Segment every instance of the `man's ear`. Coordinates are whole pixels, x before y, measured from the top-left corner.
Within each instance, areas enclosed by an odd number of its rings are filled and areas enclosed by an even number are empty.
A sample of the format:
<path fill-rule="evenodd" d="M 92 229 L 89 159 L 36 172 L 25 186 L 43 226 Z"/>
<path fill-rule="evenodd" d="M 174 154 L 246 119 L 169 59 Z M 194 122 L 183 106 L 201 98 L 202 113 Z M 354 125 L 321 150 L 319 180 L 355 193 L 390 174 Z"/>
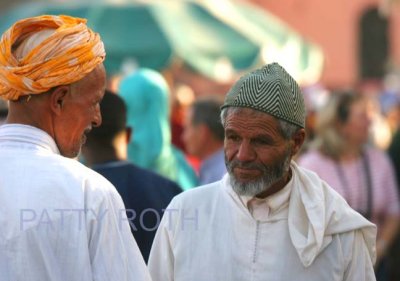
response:
<path fill-rule="evenodd" d="M 53 90 L 50 94 L 50 107 L 53 112 L 58 115 L 61 114 L 67 95 L 70 91 L 70 87 L 69 86 L 63 85 L 64 86 L 59 86 L 53 89 Z"/>
<path fill-rule="evenodd" d="M 305 140 L 306 134 L 305 129 L 302 128 L 296 132 L 292 138 L 293 143 L 294 143 L 292 151 L 292 156 L 293 156 L 299 151 L 303 144 Z"/>

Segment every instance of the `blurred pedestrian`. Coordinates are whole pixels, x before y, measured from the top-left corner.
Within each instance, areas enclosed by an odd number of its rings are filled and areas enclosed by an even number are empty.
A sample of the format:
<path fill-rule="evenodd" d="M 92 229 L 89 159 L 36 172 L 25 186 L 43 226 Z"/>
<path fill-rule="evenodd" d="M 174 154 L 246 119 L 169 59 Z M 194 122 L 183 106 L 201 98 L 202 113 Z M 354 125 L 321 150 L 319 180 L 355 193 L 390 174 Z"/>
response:
<path fill-rule="evenodd" d="M 340 194 L 345 198 L 349 205 L 377 225 L 378 229 L 377 244 L 377 268 L 383 270 L 384 262 L 380 268 L 379 265 L 384 259 L 393 241 L 399 225 L 400 211 L 397 192 L 397 184 L 391 162 L 384 152 L 369 145 L 369 131 L 371 123 L 371 118 L 369 114 L 368 99 L 362 95 L 351 92 L 336 92 L 318 114 L 316 129 L 317 134 L 313 149 L 299 158 L 299 164 L 314 171 Z M 384 277 L 377 280 L 386 280 Z"/>
<path fill-rule="evenodd" d="M 194 187 L 197 182 L 196 174 L 185 158 L 184 154 L 171 143 L 171 133 L 169 113 L 169 89 L 167 83 L 160 73 L 149 69 L 139 69 L 125 77 L 121 81 L 119 87 L 119 93 L 125 102 L 127 107 L 127 118 L 128 126 L 133 129 L 134 138 L 132 138 L 128 146 L 128 159 L 142 168 L 149 169 L 178 183 L 184 190 Z"/>
<path fill-rule="evenodd" d="M 101 124 L 99 102 L 103 98 L 106 78 L 103 63 L 106 54 L 100 37 L 86 26 L 86 20 L 67 16 L 39 16 L 19 21 L 3 34 L 0 43 L 0 97 L 10 101 L 6 124 L 0 127 L 0 238 L 0 279 L 5 281 L 46 280 L 108 280 L 150 280 L 144 261 L 130 231 L 128 222 L 121 220 L 121 211 L 124 207 L 123 202 L 112 184 L 74 159 L 79 153 L 87 132 Z"/>
<path fill-rule="evenodd" d="M 389 276 L 388 280 L 393 281 L 400 280 L 400 266 L 399 268 L 400 260 L 400 231 L 398 229 L 397 234 L 392 246 L 389 249 L 388 266 Z M 389 156 L 393 163 L 396 177 L 399 183 L 400 177 L 400 129 L 398 129 L 394 134 L 392 141 L 387 151 Z M 397 193 L 400 194 L 400 186 L 397 184 Z"/>
<path fill-rule="evenodd" d="M 168 208 L 170 215 L 163 218 L 153 244 L 149 260 L 149 268 L 153 281 L 213 280 L 226 281 L 259 280 L 333 281 L 346 280 L 358 281 L 375 280 L 373 269 L 376 230 L 375 226 L 349 207 L 345 201 L 314 173 L 297 166 L 291 159 L 301 149 L 305 136 L 305 107 L 299 87 L 292 77 L 278 64 L 272 63 L 245 75 L 235 84 L 226 96 L 221 115 L 225 133 L 225 151 L 228 173 L 221 181 L 185 192 L 174 198 Z"/>
<path fill-rule="evenodd" d="M 189 155 L 196 157 L 201 161 L 199 172 L 199 184 L 202 185 L 214 182 L 220 180 L 226 172 L 223 147 L 224 137 L 224 130 L 220 120 L 220 107 L 222 104 L 215 98 L 208 97 L 196 100 L 190 107 L 187 112 L 184 125 L 184 131 L 182 137 L 184 144 Z"/>
<path fill-rule="evenodd" d="M 126 127 L 126 107 L 122 99 L 117 95 L 106 90 L 104 97 L 100 104 L 102 119 L 102 125 L 93 129 L 87 136 L 87 140 L 83 148 L 83 153 L 87 165 L 108 179 L 116 188 L 123 200 L 127 211 L 127 217 L 130 221 L 131 229 L 133 235 L 146 262 L 147 262 L 155 232 L 165 209 L 175 195 L 179 194 L 182 190 L 176 183 L 157 174 L 139 167 L 127 160 L 127 146 L 131 136 L 131 132 L 130 128 Z"/>

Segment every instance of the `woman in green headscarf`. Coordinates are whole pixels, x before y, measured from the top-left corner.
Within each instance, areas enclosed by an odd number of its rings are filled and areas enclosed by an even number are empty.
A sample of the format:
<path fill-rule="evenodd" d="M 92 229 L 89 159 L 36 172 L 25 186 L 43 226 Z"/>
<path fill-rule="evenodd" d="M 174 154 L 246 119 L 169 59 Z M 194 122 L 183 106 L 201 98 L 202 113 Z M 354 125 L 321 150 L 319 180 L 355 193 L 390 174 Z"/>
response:
<path fill-rule="evenodd" d="M 119 94 L 124 100 L 127 106 L 127 123 L 133 130 L 133 137 L 128 146 L 128 156 L 129 160 L 140 166 L 154 171 L 176 182 L 185 190 L 190 188 L 196 186 L 197 182 L 196 174 L 186 160 L 184 154 L 171 144 L 171 133 L 169 117 L 169 89 L 165 80 L 161 74 L 153 70 L 147 69 L 139 69 L 121 80 L 119 87 Z"/>

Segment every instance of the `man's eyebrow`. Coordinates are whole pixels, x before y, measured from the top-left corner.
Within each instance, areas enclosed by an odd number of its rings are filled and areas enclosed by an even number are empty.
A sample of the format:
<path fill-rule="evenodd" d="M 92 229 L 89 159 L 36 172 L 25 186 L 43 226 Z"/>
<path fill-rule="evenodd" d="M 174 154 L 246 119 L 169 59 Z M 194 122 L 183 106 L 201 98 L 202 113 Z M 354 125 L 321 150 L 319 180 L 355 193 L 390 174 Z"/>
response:
<path fill-rule="evenodd" d="M 225 130 L 225 133 L 235 133 L 237 132 L 233 129 L 229 128 Z"/>

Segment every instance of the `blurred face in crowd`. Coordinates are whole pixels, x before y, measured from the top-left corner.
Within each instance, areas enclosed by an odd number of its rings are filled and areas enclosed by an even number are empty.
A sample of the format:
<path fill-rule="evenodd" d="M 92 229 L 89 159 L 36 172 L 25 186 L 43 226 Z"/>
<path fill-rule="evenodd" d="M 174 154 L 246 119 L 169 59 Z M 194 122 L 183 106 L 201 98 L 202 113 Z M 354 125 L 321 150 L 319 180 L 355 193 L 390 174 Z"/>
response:
<path fill-rule="evenodd" d="M 255 111 L 247 108 L 243 108 L 238 111 L 228 112 L 224 125 L 225 131 L 225 158 L 233 189 L 240 195 L 255 196 L 273 188 L 278 190 L 286 184 L 286 180 L 289 172 L 291 158 L 301 145 L 296 144 L 293 139 L 287 140 L 283 137 L 279 128 L 279 123 L 276 118 L 267 114 Z"/>
<path fill-rule="evenodd" d="M 72 158 L 78 156 L 82 146 L 86 139 L 86 135 L 92 128 L 101 125 L 100 102 L 104 95 L 106 79 L 105 71 L 103 65 L 99 65 L 89 74 L 81 80 L 68 86 L 61 86 L 60 91 L 65 87 L 66 95 L 62 96 L 61 105 L 61 112 L 56 118 L 54 122 L 54 138 L 60 151 L 61 155 Z"/>
<path fill-rule="evenodd" d="M 343 135 L 348 142 L 352 144 L 359 145 L 365 144 L 368 140 L 369 136 L 369 131 L 372 119 L 371 115 L 371 111 L 369 109 L 369 105 L 367 99 L 357 99 L 350 105 L 347 120 L 343 123 L 341 127 L 341 131 Z"/>
<path fill-rule="evenodd" d="M 184 143 L 187 152 L 191 155 L 197 157 L 201 157 L 202 148 L 204 135 L 203 132 L 204 128 L 204 125 L 200 124 L 193 124 L 193 113 L 192 109 L 189 109 L 186 113 L 184 123 L 184 130 L 182 135 L 182 139 Z"/>

